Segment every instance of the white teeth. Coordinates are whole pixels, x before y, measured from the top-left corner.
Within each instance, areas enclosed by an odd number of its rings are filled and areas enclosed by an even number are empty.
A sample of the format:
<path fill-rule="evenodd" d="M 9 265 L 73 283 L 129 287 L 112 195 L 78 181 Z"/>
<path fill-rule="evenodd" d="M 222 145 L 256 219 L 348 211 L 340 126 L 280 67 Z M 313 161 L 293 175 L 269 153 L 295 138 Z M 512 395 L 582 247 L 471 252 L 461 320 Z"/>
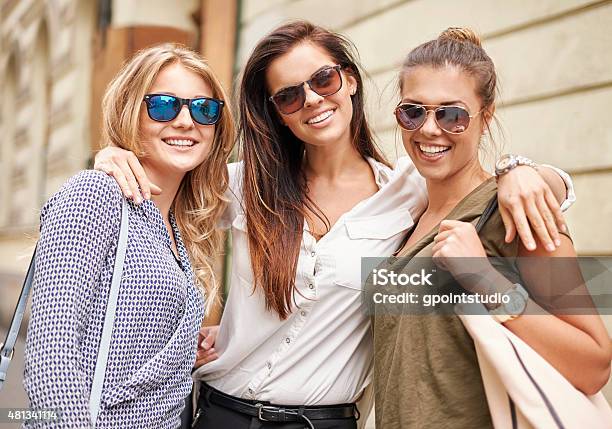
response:
<path fill-rule="evenodd" d="M 427 145 L 421 144 L 419 142 L 419 147 L 422 152 L 429 154 L 435 154 L 439 153 L 444 152 L 450 149 L 450 147 L 440 146 Z"/>
<path fill-rule="evenodd" d="M 192 140 L 176 139 L 168 139 L 164 140 L 168 145 L 177 146 L 191 146 L 195 144 L 196 143 Z"/>
<path fill-rule="evenodd" d="M 308 120 L 307 123 L 309 124 L 313 124 L 321 122 L 331 116 L 334 112 L 333 110 L 329 110 L 320 114 L 315 117 Z"/>

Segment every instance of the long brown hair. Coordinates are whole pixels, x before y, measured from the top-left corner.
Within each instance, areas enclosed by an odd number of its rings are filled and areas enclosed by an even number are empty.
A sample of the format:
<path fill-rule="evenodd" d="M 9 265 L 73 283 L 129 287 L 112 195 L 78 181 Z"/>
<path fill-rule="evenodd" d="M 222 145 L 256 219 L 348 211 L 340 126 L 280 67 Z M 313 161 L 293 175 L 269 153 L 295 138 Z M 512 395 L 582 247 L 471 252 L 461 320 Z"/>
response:
<path fill-rule="evenodd" d="M 354 77 L 357 83 L 356 93 L 352 96 L 353 114 L 350 126 L 353 145 L 361 155 L 386 163 L 385 159 L 376 146 L 365 116 L 364 105 L 363 82 L 356 60 L 356 52 L 351 42 L 342 36 L 305 21 L 295 21 L 280 26 L 259 41 L 244 68 L 239 98 L 240 131 L 244 165 L 244 205 L 251 262 L 254 279 L 254 289 L 261 288 L 265 296 L 266 308 L 277 313 L 281 319 L 287 318 L 291 311 L 293 295 L 295 291 L 295 275 L 303 231 L 304 217 L 311 212 L 330 226 L 324 214 L 308 196 L 303 167 L 305 144 L 281 123 L 273 105 L 268 101 L 269 93 L 266 82 L 266 71 L 270 63 L 300 43 L 308 42 L 322 48 L 349 74 Z"/>
<path fill-rule="evenodd" d="M 177 63 L 200 76 L 212 89 L 212 96 L 226 102 L 220 121 L 216 124 L 214 138 L 210 152 L 204 162 L 185 175 L 172 205 L 173 212 L 190 257 L 194 271 L 196 284 L 205 293 L 207 300 L 206 309 L 210 310 L 219 297 L 220 284 L 214 277 L 213 262 L 220 249 L 221 239 L 217 227 L 217 223 L 226 206 L 224 194 L 228 186 L 227 160 L 235 141 L 234 122 L 228 100 L 220 83 L 207 63 L 200 55 L 186 47 L 177 44 L 167 43 L 141 50 L 128 60 L 107 87 L 103 100 L 103 142 L 131 151 L 140 157 L 145 155 L 140 136 L 140 109 L 144 108 L 142 100 L 161 70 L 165 67 Z"/>

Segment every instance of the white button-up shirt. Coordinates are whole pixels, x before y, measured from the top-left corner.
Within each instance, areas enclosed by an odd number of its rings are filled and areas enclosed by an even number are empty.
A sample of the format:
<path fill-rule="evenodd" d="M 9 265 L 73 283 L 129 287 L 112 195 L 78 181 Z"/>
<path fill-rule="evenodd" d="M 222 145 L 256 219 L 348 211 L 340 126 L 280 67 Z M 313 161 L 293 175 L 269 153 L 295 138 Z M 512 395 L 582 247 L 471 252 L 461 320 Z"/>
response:
<path fill-rule="evenodd" d="M 309 232 L 305 221 L 296 274 L 295 304 L 292 314 L 285 320 L 280 320 L 276 313 L 266 310 L 264 296 L 259 288 L 254 291 L 242 199 L 242 163 L 229 164 L 230 190 L 227 195 L 231 200 L 221 225 L 232 229 L 232 252 L 231 285 L 215 345 L 219 358 L 197 369 L 192 375 L 226 394 L 284 405 L 328 405 L 354 402 L 370 381 L 373 358 L 373 348 L 369 318 L 361 305 L 361 257 L 385 257 L 397 250 L 409 229 L 427 207 L 426 183 L 407 156 L 398 159 L 394 170 L 372 159 L 368 159 L 380 191 L 360 202 L 340 217 L 328 232 L 317 242 Z M 563 205 L 565 210 L 575 199 L 572 181 L 566 173 L 555 168 L 562 176 L 568 189 L 568 198 Z"/>
<path fill-rule="evenodd" d="M 304 221 L 304 231 L 297 265 L 295 303 L 292 314 L 285 320 L 280 320 L 276 313 L 266 310 L 264 297 L 260 289 L 253 291 L 253 277 L 249 255 L 245 216 L 240 203 L 242 199 L 242 163 L 229 164 L 231 200 L 225 219 L 232 229 L 232 256 L 231 285 L 215 346 L 220 358 L 201 367 L 194 372 L 194 378 L 204 380 L 215 388 L 230 395 L 288 405 L 328 405 L 354 402 L 364 388 L 369 384 L 373 358 L 370 320 L 361 307 L 361 256 L 388 256 L 398 248 L 406 232 L 425 209 L 427 202 L 425 182 L 408 158 L 401 158 L 394 170 L 375 160 L 369 159 L 379 191 L 361 202 L 340 217 L 328 233 L 317 242 L 308 231 L 308 225 Z"/>

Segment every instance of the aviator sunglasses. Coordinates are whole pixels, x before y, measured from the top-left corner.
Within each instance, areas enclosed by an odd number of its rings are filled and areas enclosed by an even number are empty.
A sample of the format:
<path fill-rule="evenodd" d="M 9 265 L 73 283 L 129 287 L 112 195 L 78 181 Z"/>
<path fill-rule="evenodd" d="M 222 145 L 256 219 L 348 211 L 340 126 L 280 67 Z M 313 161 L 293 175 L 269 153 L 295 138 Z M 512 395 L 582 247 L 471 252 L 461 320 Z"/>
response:
<path fill-rule="evenodd" d="M 324 97 L 332 95 L 338 92 L 342 88 L 341 65 L 324 67 L 312 75 L 310 79 L 300 84 L 282 89 L 268 99 L 273 102 L 279 111 L 284 114 L 291 114 L 297 112 L 304 106 L 306 99 L 306 94 L 304 86 L 307 83 L 311 90 L 320 96 Z"/>
<path fill-rule="evenodd" d="M 468 129 L 471 119 L 481 113 L 483 109 L 472 115 L 464 108 L 460 106 L 447 106 L 425 105 L 406 103 L 400 103 L 395 109 L 394 113 L 399 126 L 408 131 L 415 131 L 423 126 L 430 111 L 434 113 L 434 119 L 439 128 L 448 133 L 453 134 L 460 134 L 464 132 Z"/>
<path fill-rule="evenodd" d="M 192 119 L 196 122 L 202 125 L 211 125 L 215 124 L 219 121 L 224 103 L 223 101 L 207 97 L 201 97 L 190 99 L 186 99 L 170 95 L 162 94 L 148 94 L 143 97 L 147 107 L 148 116 L 153 120 L 160 122 L 166 122 L 174 120 L 179 114 L 183 105 L 187 105 Z"/>

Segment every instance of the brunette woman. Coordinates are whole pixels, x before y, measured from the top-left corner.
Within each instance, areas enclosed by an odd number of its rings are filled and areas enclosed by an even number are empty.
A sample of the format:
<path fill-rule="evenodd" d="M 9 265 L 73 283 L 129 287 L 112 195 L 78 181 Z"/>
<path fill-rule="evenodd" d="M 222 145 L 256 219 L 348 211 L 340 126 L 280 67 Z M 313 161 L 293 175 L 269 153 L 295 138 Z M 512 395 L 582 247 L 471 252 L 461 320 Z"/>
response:
<path fill-rule="evenodd" d="M 441 281 L 427 287 L 426 294 L 477 294 L 485 298 L 497 294 L 508 299 L 509 305 L 485 304 L 492 316 L 528 344 L 580 390 L 591 395 L 604 387 L 610 375 L 611 344 L 603 323 L 595 311 L 588 314 L 545 314 L 534 298 L 549 295 L 550 276 L 541 272 L 549 256 L 575 258 L 576 254 L 566 230 L 561 233 L 559 247 L 548 253 L 540 245 L 532 252 L 519 240 L 506 241 L 500 212 L 495 210 L 478 235 L 474 226 L 498 190 L 495 178 L 486 172 L 478 160 L 482 134 L 488 131 L 495 112 L 496 76 L 494 65 L 472 30 L 452 28 L 410 52 L 403 64 L 400 76 L 401 101 L 395 112 L 407 153 L 426 182 L 429 199 L 426 210 L 410 231 L 397 259 L 384 267 L 398 274 L 435 270 L 436 264 L 451 273 L 457 281 L 449 284 Z M 458 317 L 452 314 L 420 314 L 425 309 L 421 303 L 399 307 L 380 305 L 375 307 L 374 325 L 376 414 L 377 426 L 383 428 L 484 428 L 492 426 L 473 341 Z M 500 183 L 520 161 L 535 171 L 537 165 L 523 160 L 506 158 L 497 163 L 496 173 Z M 507 258 L 494 268 L 486 256 Z M 559 284 L 553 284 L 554 293 L 559 294 Z M 404 315 L 390 314 L 399 309 Z"/>

